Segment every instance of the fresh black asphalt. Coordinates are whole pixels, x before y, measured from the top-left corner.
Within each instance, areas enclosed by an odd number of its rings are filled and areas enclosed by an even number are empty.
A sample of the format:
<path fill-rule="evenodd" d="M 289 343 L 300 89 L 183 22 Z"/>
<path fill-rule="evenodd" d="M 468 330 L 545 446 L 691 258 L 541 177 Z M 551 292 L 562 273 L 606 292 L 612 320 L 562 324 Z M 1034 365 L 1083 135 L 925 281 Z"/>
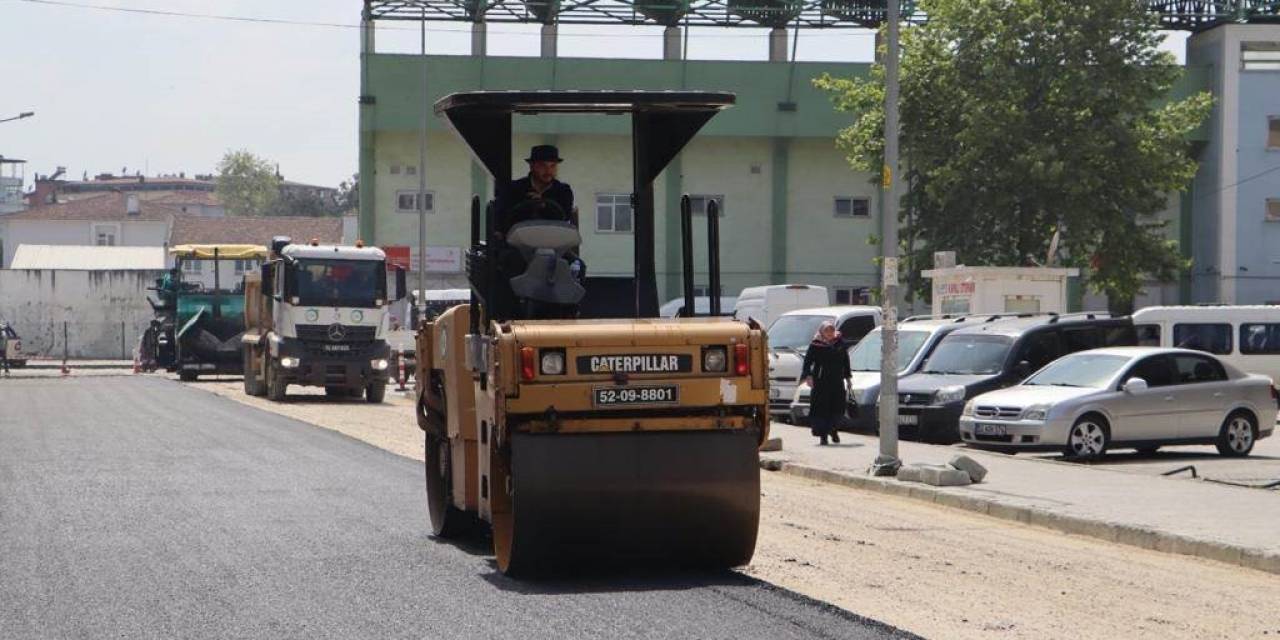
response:
<path fill-rule="evenodd" d="M 435 541 L 428 533 L 420 464 L 337 434 L 153 376 L 108 378 L 0 380 L 0 638 L 882 638 L 903 636 L 891 629 L 732 572 L 708 574 L 620 573 L 520 583 L 500 575 L 484 548 Z"/>

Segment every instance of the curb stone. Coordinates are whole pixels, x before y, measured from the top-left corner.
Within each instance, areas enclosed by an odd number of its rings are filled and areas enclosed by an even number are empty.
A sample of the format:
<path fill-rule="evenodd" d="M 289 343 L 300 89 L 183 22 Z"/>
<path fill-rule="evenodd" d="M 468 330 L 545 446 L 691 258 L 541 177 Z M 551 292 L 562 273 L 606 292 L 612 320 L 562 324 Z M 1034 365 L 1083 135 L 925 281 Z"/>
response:
<path fill-rule="evenodd" d="M 1003 504 L 959 491 L 911 483 L 901 483 L 893 479 L 849 474 L 778 460 L 760 460 L 760 467 L 807 479 L 911 499 L 1029 525 L 1155 551 L 1196 557 L 1280 575 L 1280 554 L 1173 534 L 1145 527 L 1121 524 L 1066 515 L 1043 509 Z"/>

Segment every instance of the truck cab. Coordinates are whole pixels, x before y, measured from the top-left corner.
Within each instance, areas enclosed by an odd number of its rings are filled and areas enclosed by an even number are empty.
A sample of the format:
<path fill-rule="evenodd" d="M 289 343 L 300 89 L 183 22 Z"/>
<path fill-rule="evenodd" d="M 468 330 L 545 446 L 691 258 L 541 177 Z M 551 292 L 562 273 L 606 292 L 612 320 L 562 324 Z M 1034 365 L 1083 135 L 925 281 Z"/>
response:
<path fill-rule="evenodd" d="M 397 269 L 394 290 L 389 291 L 386 255 L 381 249 L 359 246 L 296 244 L 278 238 L 272 245 L 272 258 L 254 278 L 246 277 L 245 389 L 247 393 L 283 400 L 289 385 L 322 386 L 330 396 L 365 396 L 369 402 L 382 402 L 390 373 L 391 349 L 387 339 L 391 331 L 389 310 L 392 303 L 404 297 L 404 272 Z"/>

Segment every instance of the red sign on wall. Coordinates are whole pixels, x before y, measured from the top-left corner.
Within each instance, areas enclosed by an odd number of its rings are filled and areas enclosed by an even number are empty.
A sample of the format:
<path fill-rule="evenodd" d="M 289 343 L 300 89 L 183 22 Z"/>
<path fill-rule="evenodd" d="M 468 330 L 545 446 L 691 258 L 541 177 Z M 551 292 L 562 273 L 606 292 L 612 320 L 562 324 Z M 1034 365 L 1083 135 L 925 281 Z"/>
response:
<path fill-rule="evenodd" d="M 385 246 L 381 247 L 386 255 L 387 262 L 389 266 L 397 266 L 407 271 L 411 270 L 411 250 L 409 246 Z"/>

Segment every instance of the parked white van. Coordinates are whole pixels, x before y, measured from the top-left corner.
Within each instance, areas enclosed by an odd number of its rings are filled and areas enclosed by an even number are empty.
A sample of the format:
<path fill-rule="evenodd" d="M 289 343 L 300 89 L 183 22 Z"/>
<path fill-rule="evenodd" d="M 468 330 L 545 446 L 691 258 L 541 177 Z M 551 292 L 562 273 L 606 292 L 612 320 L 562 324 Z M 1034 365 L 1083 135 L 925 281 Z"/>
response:
<path fill-rule="evenodd" d="M 1246 372 L 1269 376 L 1273 382 L 1280 381 L 1280 306 L 1251 306 L 1207 305 L 1203 306 L 1154 306 L 1137 310 L 1132 317 L 1140 346 L 1180 347 L 1208 352 Z"/>
<path fill-rule="evenodd" d="M 678 317 L 685 307 L 685 300 L 682 296 L 668 301 L 659 308 L 659 316 L 666 318 Z M 710 298 L 706 296 L 697 296 L 695 300 L 695 315 L 700 316 L 708 315 L 710 311 Z M 728 315 L 734 311 L 737 298 L 730 296 L 721 296 L 720 301 L 721 315 Z"/>
<path fill-rule="evenodd" d="M 821 286 L 796 284 L 750 287 L 744 288 L 739 295 L 733 308 L 733 314 L 736 319 L 745 321 L 751 317 L 763 327 L 770 327 L 781 315 L 792 310 L 828 306 L 830 302 L 827 289 Z"/>
<path fill-rule="evenodd" d="M 881 324 L 881 308 L 871 306 L 832 306 L 789 311 L 778 318 L 768 329 L 769 361 L 769 400 L 770 414 L 776 419 L 786 420 L 791 418 L 790 407 L 798 384 L 805 352 L 823 321 L 832 321 L 851 348 L 870 332 Z"/>

